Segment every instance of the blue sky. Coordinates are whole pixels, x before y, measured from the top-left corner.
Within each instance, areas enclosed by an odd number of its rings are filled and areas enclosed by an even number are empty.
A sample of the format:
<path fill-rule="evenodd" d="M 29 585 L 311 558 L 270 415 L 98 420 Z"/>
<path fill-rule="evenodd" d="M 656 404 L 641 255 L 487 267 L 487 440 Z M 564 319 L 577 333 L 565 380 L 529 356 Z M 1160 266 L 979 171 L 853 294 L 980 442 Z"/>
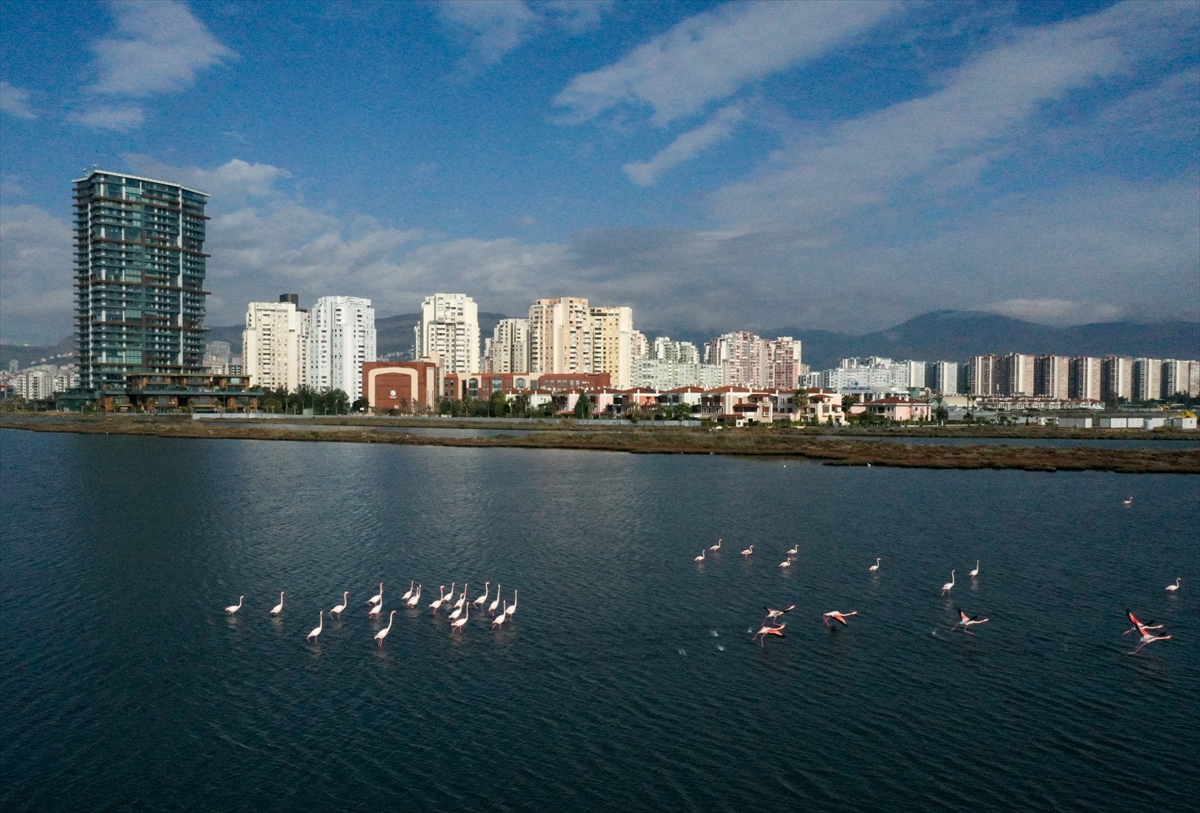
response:
<path fill-rule="evenodd" d="M 988 310 L 1055 325 L 1114 320 L 1200 319 L 1200 4 L 1189 2 L 979 4 L 882 2 L 806 3 L 473 2 L 463 3 L 7 3 L 0 18 L 0 337 L 6 342 L 53 342 L 72 332 L 70 182 L 91 165 L 171 179 L 210 192 L 209 324 L 238 324 L 248 302 L 297 291 L 307 303 L 327 293 L 370 296 L 380 316 L 412 311 L 434 291 L 465 291 L 485 310 L 522 315 L 537 296 L 582 295 L 604 304 L 632 304 L 640 328 L 691 333 L 792 326 L 863 333 L 941 308 Z"/>

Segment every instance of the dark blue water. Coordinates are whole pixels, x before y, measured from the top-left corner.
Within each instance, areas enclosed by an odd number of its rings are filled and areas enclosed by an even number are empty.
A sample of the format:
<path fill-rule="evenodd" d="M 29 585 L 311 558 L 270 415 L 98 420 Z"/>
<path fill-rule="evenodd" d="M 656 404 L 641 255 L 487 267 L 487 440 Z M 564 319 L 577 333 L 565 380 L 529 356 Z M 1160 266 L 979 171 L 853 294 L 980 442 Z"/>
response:
<path fill-rule="evenodd" d="M 832 467 L 737 458 L 60 435 L 2 431 L 0 435 L 0 586 L 3 604 L 0 685 L 0 808 L 7 810 L 729 810 L 1186 810 L 1200 794 L 1200 566 L 1200 477 Z M 399 612 L 384 648 L 376 647 L 364 603 L 383 579 L 388 611 L 413 578 L 430 587 L 468 580 L 474 597 L 487 579 L 521 592 L 512 626 L 495 632 L 474 614 L 461 636 L 427 609 Z M 1162 623 L 1175 637 L 1130 657 L 1124 607 Z M 795 604 L 783 640 L 749 641 L 767 605 Z M 303 637 L 348 589 L 351 609 L 310 645 Z M 950 632 L 956 605 L 991 618 L 974 637 Z M 859 611 L 842 630 L 821 626 L 822 611 Z M 724 550 L 698 566 L 691 558 L 720 535 Z M 953 567 L 960 577 L 949 598 L 937 595 Z M 267 616 L 281 589 L 288 591 L 282 618 Z M 243 594 L 247 605 L 232 619 L 221 611 Z M 793 544 L 800 548 L 793 568 L 776 567 Z M 1171 596 L 1163 588 L 1179 575 L 1184 589 Z"/>

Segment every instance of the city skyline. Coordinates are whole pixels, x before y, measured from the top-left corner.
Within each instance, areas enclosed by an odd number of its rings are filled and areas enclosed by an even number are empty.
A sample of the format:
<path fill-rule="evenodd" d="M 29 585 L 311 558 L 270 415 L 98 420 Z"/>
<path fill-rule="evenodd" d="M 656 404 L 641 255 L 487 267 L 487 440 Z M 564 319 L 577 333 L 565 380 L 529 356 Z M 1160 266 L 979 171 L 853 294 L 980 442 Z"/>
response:
<path fill-rule="evenodd" d="M 282 19 L 270 5 L 94 4 L 74 9 L 84 38 L 60 25 L 49 5 L 13 3 L 4 17 L 2 184 L 3 342 L 51 344 L 70 332 L 70 202 L 63 182 L 91 163 L 211 192 L 209 324 L 234 324 L 245 304 L 288 289 L 310 302 L 331 290 L 372 299 L 381 314 L 414 312 L 429 290 L 465 290 L 491 310 L 518 315 L 535 298 L 567 295 L 630 305 L 664 333 L 719 333 L 791 325 L 859 334 L 940 309 L 983 310 L 1055 325 L 1121 319 L 1200 318 L 1200 212 L 1197 157 L 1198 7 L 1193 3 L 1123 4 L 645 4 L 643 3 L 304 4 Z"/>

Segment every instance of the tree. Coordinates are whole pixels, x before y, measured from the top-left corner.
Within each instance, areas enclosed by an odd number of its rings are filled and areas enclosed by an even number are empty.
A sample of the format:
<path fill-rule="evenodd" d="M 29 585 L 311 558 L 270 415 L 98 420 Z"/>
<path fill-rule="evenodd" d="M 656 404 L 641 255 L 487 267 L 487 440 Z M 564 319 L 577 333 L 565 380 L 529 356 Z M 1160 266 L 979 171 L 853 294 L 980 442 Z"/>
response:
<path fill-rule="evenodd" d="M 509 405 L 507 399 L 501 390 L 496 390 L 492 392 L 489 402 L 489 411 L 491 416 L 496 417 L 506 417 L 509 412 Z"/>
<path fill-rule="evenodd" d="M 590 419 L 592 414 L 592 405 L 590 400 L 586 394 L 581 394 L 578 399 L 574 408 L 574 416 L 578 419 Z"/>
<path fill-rule="evenodd" d="M 357 412 L 365 412 L 369 407 L 369 400 L 363 397 L 361 397 L 353 402 L 352 411 Z"/>

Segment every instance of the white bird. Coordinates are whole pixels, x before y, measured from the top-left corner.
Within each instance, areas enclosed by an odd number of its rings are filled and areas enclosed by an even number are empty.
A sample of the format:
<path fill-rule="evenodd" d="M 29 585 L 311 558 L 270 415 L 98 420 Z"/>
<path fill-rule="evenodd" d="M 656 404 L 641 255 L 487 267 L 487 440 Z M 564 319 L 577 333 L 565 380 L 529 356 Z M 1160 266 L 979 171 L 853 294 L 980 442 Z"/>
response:
<path fill-rule="evenodd" d="M 382 646 L 384 640 L 390 632 L 390 630 L 394 621 L 394 616 L 398 610 L 392 610 L 389 617 L 389 625 L 376 633 L 375 638 L 379 646 Z"/>
<path fill-rule="evenodd" d="M 876 564 L 869 567 L 869 572 L 876 572 L 879 570 L 881 559 L 877 557 Z"/>
<path fill-rule="evenodd" d="M 463 606 L 456 606 L 454 610 L 450 613 L 449 618 L 452 621 L 457 620 L 463 613 Z"/>
<path fill-rule="evenodd" d="M 337 616 L 340 620 L 340 614 L 345 610 L 347 602 L 348 592 L 347 590 L 344 594 L 342 603 L 330 609 L 331 617 Z"/>
<path fill-rule="evenodd" d="M 1163 628 L 1163 624 L 1154 625 L 1153 619 L 1147 623 L 1143 623 L 1130 611 L 1126 609 L 1127 618 L 1135 625 L 1121 634 L 1127 634 L 1136 631 L 1145 634 L 1147 630 L 1154 630 Z"/>
<path fill-rule="evenodd" d="M 402 595 L 401 600 L 406 602 L 413 595 L 415 582 L 410 580 L 410 589 L 406 593 Z"/>
<path fill-rule="evenodd" d="M 1128 654 L 1135 654 L 1148 644 L 1158 641 L 1171 639 L 1172 635 L 1154 635 L 1147 631 L 1142 631 L 1140 641 L 1136 648 Z"/>
<path fill-rule="evenodd" d="M 320 621 L 318 627 L 313 629 L 307 637 L 306 635 L 306 641 L 311 641 L 316 639 L 321 633 L 323 629 L 323 609 L 319 616 Z"/>
<path fill-rule="evenodd" d="M 380 616 L 382 608 L 382 602 L 374 605 L 368 612 L 369 618 L 377 618 Z"/>
<path fill-rule="evenodd" d="M 500 627 L 504 624 L 508 617 L 507 614 L 507 603 L 505 600 L 505 609 L 496 616 L 492 623 L 493 628 Z"/>
<path fill-rule="evenodd" d="M 518 590 L 514 589 L 514 600 L 512 604 L 506 606 L 505 613 L 510 621 L 517 610 Z"/>
<path fill-rule="evenodd" d="M 461 631 L 469 619 L 469 604 L 464 608 L 465 610 L 464 615 L 459 619 L 455 620 L 452 624 L 452 631 Z"/>
<path fill-rule="evenodd" d="M 778 565 L 781 568 L 787 568 L 791 566 L 792 563 L 790 555 L 788 559 Z"/>
<path fill-rule="evenodd" d="M 1131 497 L 1123 501 L 1123 505 L 1129 507 L 1132 503 L 1134 498 L 1131 495 Z"/>
<path fill-rule="evenodd" d="M 464 582 L 464 588 L 458 600 L 453 605 L 456 610 L 461 610 L 467 601 L 468 584 Z"/>
<path fill-rule="evenodd" d="M 694 557 L 694 562 L 701 562 L 705 560 L 705 552 L 702 548 L 701 555 Z"/>
<path fill-rule="evenodd" d="M 285 592 L 281 591 L 279 603 L 273 607 L 269 614 L 273 615 L 277 615 L 281 614 L 283 608 L 284 602 L 284 593 Z"/>
<path fill-rule="evenodd" d="M 235 614 L 241 609 L 244 600 L 244 596 L 241 596 L 237 605 L 230 605 L 225 608 L 225 612 L 231 615 Z"/>
<path fill-rule="evenodd" d="M 1177 578 L 1176 583 L 1168 586 L 1164 589 L 1169 592 L 1174 592 L 1178 591 L 1180 586 L 1181 578 Z"/>
<path fill-rule="evenodd" d="M 767 614 L 764 621 L 772 621 L 795 609 L 795 604 L 781 610 L 765 607 Z"/>
<path fill-rule="evenodd" d="M 787 553 L 790 556 L 795 556 L 798 552 L 798 544 L 792 548 L 788 550 Z"/>
<path fill-rule="evenodd" d="M 955 570 L 952 570 L 952 582 L 946 583 L 942 586 L 941 595 L 945 595 L 947 593 L 952 590 L 955 585 Z"/>
<path fill-rule="evenodd" d="M 439 599 L 435 600 L 428 605 L 435 611 L 439 609 L 445 600 L 444 585 L 440 585 L 439 590 L 440 594 Z"/>
<path fill-rule="evenodd" d="M 832 611 L 823 613 L 823 622 L 826 626 L 830 626 L 829 621 L 831 619 L 838 621 L 844 626 L 848 626 L 847 617 L 856 615 L 858 611 L 855 611 L 844 613 L 837 611 Z"/>
<path fill-rule="evenodd" d="M 723 540 L 724 539 L 719 538 L 717 544 L 713 545 L 708 549 L 715 552 L 720 550 Z"/>
<path fill-rule="evenodd" d="M 412 608 L 417 606 L 419 602 L 421 594 L 422 589 L 422 585 L 418 585 L 416 593 L 406 602 L 408 607 Z"/>
<path fill-rule="evenodd" d="M 968 616 L 965 612 L 957 608 L 960 616 L 960 621 L 953 626 L 952 631 L 960 625 L 965 633 L 972 634 L 968 628 L 973 625 L 989 622 L 988 618 L 979 619 L 978 615 L 972 616 Z"/>
<path fill-rule="evenodd" d="M 489 594 L 490 588 L 490 582 L 485 582 L 485 593 L 481 596 L 476 599 L 473 603 L 477 608 L 481 608 L 486 601 Z"/>
<path fill-rule="evenodd" d="M 969 574 L 970 577 L 973 578 L 977 577 L 980 572 L 980 564 L 978 559 L 977 561 L 976 568 L 970 571 Z"/>
<path fill-rule="evenodd" d="M 489 613 L 495 616 L 498 606 L 500 605 L 501 599 L 500 595 L 501 591 L 501 585 L 498 584 L 498 587 L 496 599 L 489 605 Z"/>
<path fill-rule="evenodd" d="M 379 593 L 372 597 L 368 599 L 367 603 L 370 604 L 381 603 L 383 596 L 383 583 L 380 583 L 379 589 Z"/>
<path fill-rule="evenodd" d="M 751 544 L 748 549 L 743 550 L 741 553 L 744 556 L 748 556 L 752 554 L 754 546 L 755 545 Z"/>

